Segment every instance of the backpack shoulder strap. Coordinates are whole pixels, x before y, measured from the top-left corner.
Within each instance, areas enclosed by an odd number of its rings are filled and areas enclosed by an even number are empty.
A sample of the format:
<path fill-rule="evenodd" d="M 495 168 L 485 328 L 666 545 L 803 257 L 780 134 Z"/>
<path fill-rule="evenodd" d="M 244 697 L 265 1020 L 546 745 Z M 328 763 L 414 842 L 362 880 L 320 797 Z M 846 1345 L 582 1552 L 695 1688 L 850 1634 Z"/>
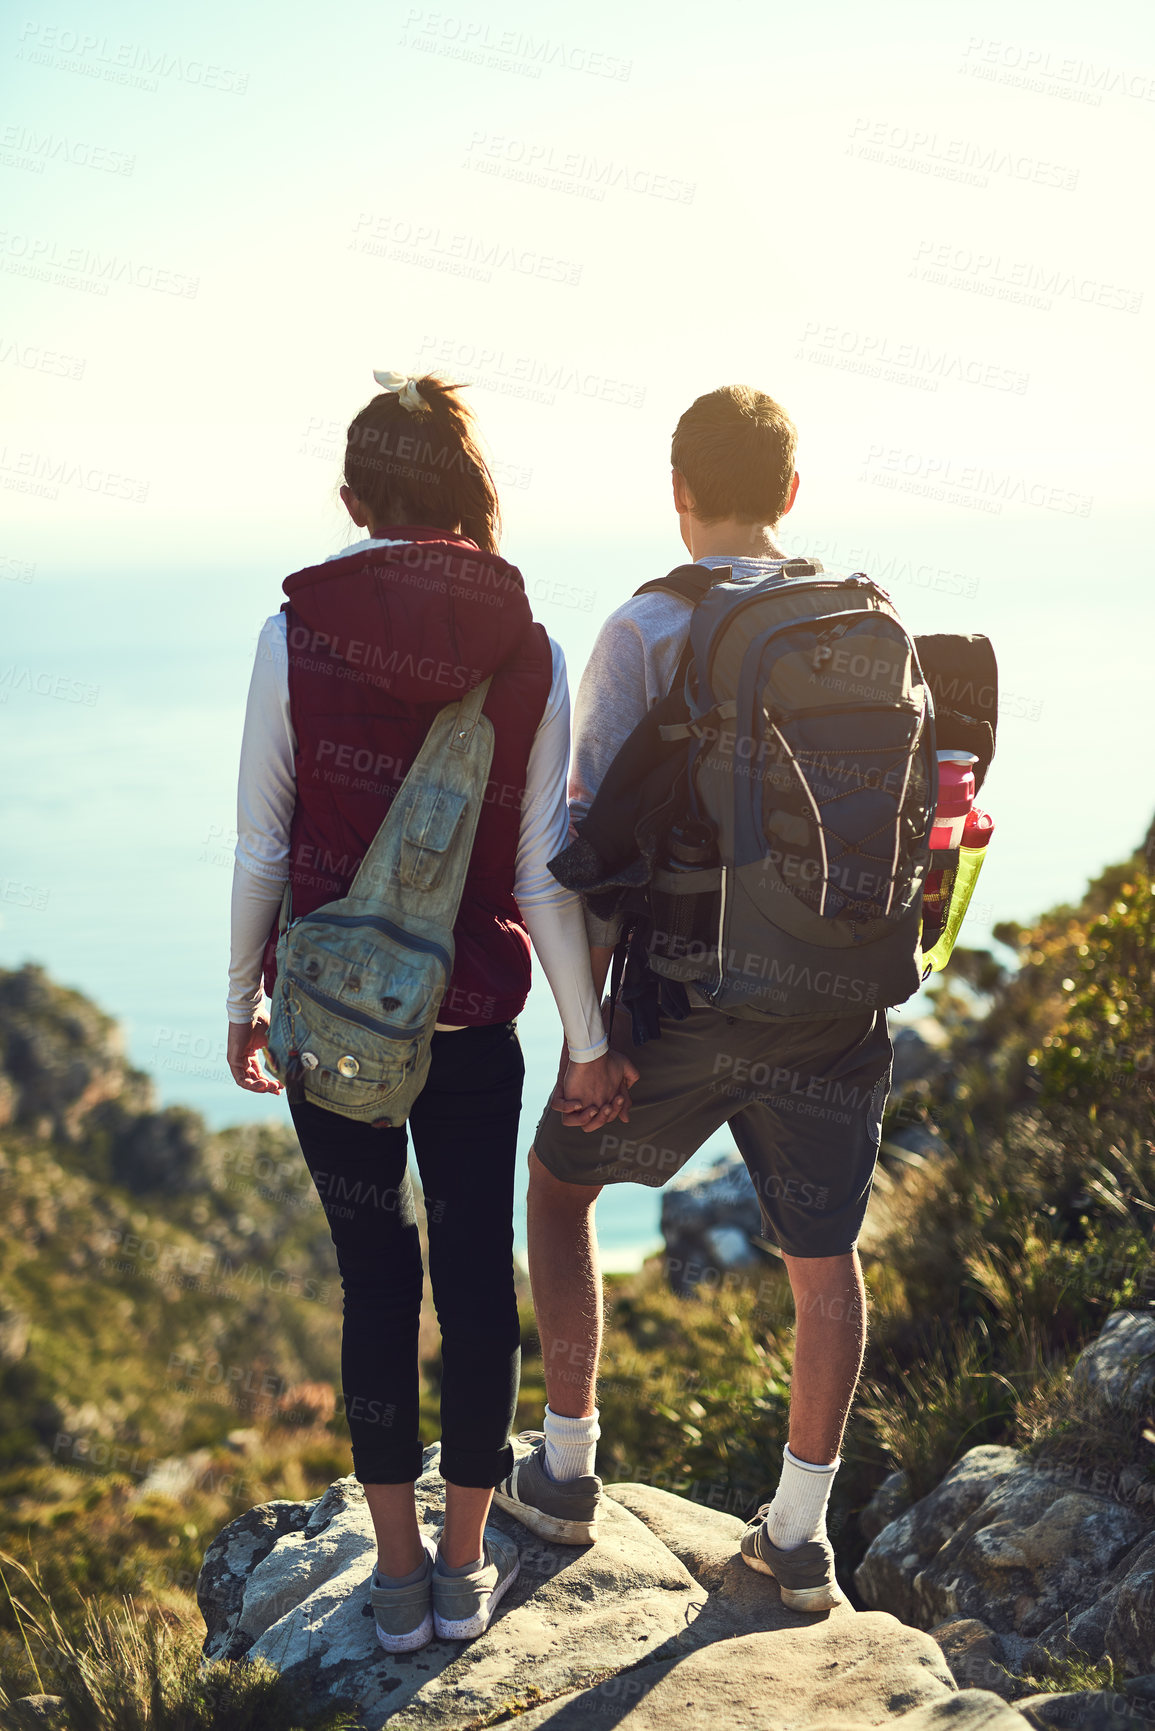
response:
<path fill-rule="evenodd" d="M 675 568 L 663 578 L 650 580 L 633 593 L 635 598 L 648 593 L 664 593 L 677 595 L 695 605 L 699 602 L 715 581 L 729 571 L 731 567 L 722 567 L 715 571 L 699 564 L 689 563 Z"/>
<path fill-rule="evenodd" d="M 436 715 L 417 754 L 364 855 L 345 899 L 391 906 L 398 914 L 411 912 L 429 918 L 442 917 L 444 925 L 453 927 L 461 897 L 494 750 L 494 730 L 482 709 L 491 685 L 491 675 L 459 700 L 443 707 Z M 437 872 L 437 906 L 428 886 L 420 887 L 399 872 L 405 844 L 443 857 L 446 868 Z"/>
<path fill-rule="evenodd" d="M 654 592 L 676 594 L 696 605 L 716 582 L 725 579 L 732 569 L 729 565 L 713 569 L 691 562 L 675 568 L 663 578 L 650 580 L 633 593 L 635 597 Z M 798 557 L 787 560 L 783 565 L 781 575 L 789 577 L 816 575 L 823 571 L 822 565 L 816 560 Z"/>

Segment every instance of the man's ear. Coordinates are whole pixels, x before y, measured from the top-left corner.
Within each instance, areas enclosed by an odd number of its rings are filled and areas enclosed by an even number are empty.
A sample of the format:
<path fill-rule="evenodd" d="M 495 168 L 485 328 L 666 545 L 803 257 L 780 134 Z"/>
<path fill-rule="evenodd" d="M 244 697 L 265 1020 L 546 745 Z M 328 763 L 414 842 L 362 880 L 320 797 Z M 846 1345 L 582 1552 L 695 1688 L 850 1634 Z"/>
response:
<path fill-rule="evenodd" d="M 679 515 L 684 515 L 692 513 L 694 509 L 694 501 L 683 475 L 675 467 L 672 471 L 672 483 L 675 508 Z"/>
<path fill-rule="evenodd" d="M 347 484 L 340 487 L 340 496 L 354 524 L 360 528 L 365 528 L 368 524 L 369 514 L 368 509 Z"/>
<path fill-rule="evenodd" d="M 799 489 L 800 479 L 798 472 L 795 471 L 792 478 L 786 502 L 782 512 L 783 516 L 790 511 L 794 503 Z"/>

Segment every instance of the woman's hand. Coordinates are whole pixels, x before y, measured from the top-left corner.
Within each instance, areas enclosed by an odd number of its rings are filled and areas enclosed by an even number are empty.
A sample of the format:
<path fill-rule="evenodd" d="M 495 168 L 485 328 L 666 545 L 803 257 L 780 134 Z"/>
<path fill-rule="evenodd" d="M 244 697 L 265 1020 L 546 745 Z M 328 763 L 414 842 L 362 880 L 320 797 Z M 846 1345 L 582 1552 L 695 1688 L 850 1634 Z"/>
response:
<path fill-rule="evenodd" d="M 259 1054 L 267 1041 L 269 1022 L 266 1016 L 258 1015 L 250 1025 L 228 1023 L 227 1064 L 237 1085 L 245 1090 L 262 1093 L 279 1093 L 283 1091 L 282 1084 L 265 1071 Z"/>
<path fill-rule="evenodd" d="M 600 1129 L 620 1118 L 623 1123 L 629 1122 L 629 1089 L 638 1079 L 639 1073 L 633 1062 L 611 1048 L 602 1057 L 586 1063 L 565 1062 L 551 1106 L 560 1113 L 565 1127 L 581 1129 L 586 1132 Z"/>

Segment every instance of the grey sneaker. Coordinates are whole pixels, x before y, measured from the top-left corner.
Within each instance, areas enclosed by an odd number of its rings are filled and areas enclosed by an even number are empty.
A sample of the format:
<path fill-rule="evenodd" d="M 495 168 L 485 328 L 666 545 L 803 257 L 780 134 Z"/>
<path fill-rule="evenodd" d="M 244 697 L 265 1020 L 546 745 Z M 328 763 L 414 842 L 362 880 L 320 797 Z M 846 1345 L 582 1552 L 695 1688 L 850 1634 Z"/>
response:
<path fill-rule="evenodd" d="M 415 1651 L 427 1645 L 433 1638 L 432 1584 L 435 1553 L 432 1542 L 423 1536 L 426 1565 L 424 1578 L 417 1583 L 401 1587 L 380 1587 L 372 1584 L 376 1579 L 376 1572 L 371 1578 L 370 1600 L 374 1615 L 378 1642 L 385 1651 L 395 1653 Z"/>
<path fill-rule="evenodd" d="M 445 1576 L 434 1570 L 432 1578 L 433 1622 L 438 1639 L 461 1640 L 474 1638 L 485 1632 L 503 1595 L 517 1578 L 520 1564 L 517 1548 L 508 1538 L 493 1529 L 487 1529 L 484 1538 L 484 1556 L 482 1566 L 466 1576 Z"/>
<path fill-rule="evenodd" d="M 572 1545 L 588 1545 L 597 1539 L 596 1517 L 603 1484 L 598 1475 L 586 1475 L 572 1481 L 560 1482 L 551 1478 L 545 1469 L 545 1440 L 543 1432 L 525 1431 L 511 1442 L 517 1459 L 511 1472 L 495 1491 L 494 1502 L 539 1536 L 553 1542 Z"/>
<path fill-rule="evenodd" d="M 747 1526 L 741 1540 L 741 1554 L 749 1567 L 777 1579 L 783 1604 L 801 1613 L 832 1609 L 843 1602 L 844 1597 L 836 1581 L 834 1555 L 829 1540 L 824 1537 L 789 1550 L 779 1549 L 770 1541 L 764 1520 L 771 1504 L 765 1503 Z"/>

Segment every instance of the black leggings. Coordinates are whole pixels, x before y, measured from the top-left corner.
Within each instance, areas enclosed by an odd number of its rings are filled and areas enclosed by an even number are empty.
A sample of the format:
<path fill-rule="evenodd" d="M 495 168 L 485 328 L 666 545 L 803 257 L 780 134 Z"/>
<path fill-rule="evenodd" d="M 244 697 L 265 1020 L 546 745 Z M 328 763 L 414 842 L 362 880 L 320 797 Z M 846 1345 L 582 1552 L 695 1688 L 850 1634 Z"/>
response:
<path fill-rule="evenodd" d="M 509 1437 L 519 1385 L 520 1337 L 513 1274 L 513 1185 L 524 1066 L 514 1022 L 433 1035 L 430 1074 L 409 1118 L 425 1201 L 432 1291 L 442 1336 L 441 1475 L 462 1487 L 496 1487 L 513 1466 Z M 327 1216 L 343 1285 L 344 1313 L 341 1372 L 356 1478 L 365 1484 L 414 1482 L 421 1474 L 418 1342 L 423 1272 L 404 1128 L 373 1128 L 309 1103 L 291 1106 L 294 1127 Z"/>

